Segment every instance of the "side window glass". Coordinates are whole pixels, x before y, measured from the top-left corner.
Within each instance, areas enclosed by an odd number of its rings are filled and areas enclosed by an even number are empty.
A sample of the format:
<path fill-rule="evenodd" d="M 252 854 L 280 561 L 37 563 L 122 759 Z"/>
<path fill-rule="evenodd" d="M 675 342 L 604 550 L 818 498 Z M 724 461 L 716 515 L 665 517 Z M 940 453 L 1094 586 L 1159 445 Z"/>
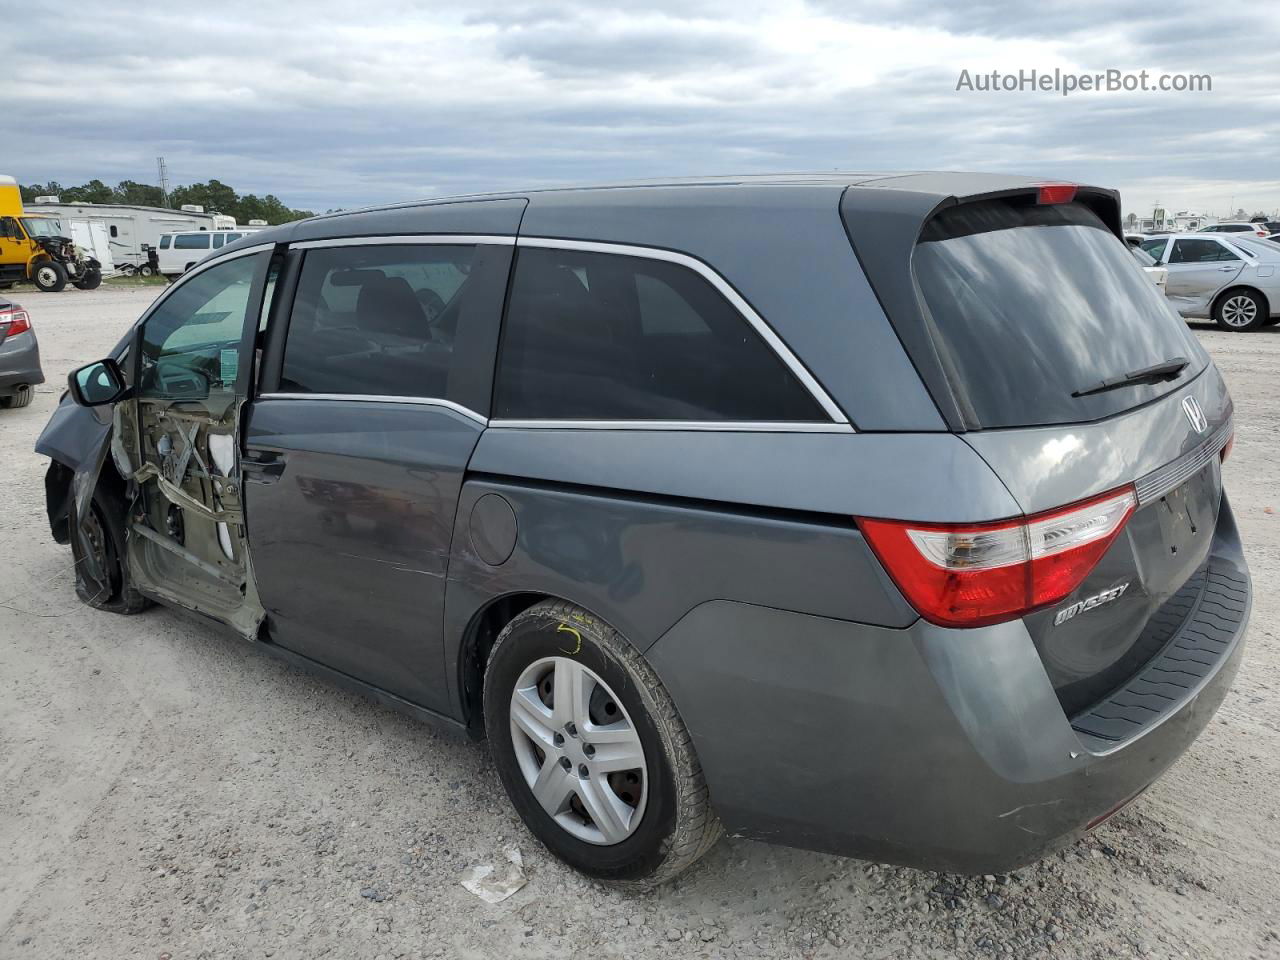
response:
<path fill-rule="evenodd" d="M 159 245 L 159 249 L 169 249 L 171 244 L 172 239 L 171 235 L 164 235 L 160 238 Z"/>
<path fill-rule="evenodd" d="M 1167 244 L 1167 240 L 1153 240 L 1143 242 L 1140 246 L 1141 249 L 1155 259 L 1160 261 L 1163 257 Z"/>
<path fill-rule="evenodd" d="M 1197 263 L 1210 262 L 1217 259 L 1218 253 L 1222 248 L 1216 241 L 1208 239 L 1174 239 L 1173 253 L 1170 258 L 1170 263 Z"/>
<path fill-rule="evenodd" d="M 144 324 L 141 345 L 140 397 L 200 400 L 233 392 L 239 368 L 240 345 L 246 319 L 254 275 L 263 254 L 236 258 L 206 269 L 180 285 L 160 305 Z"/>
<path fill-rule="evenodd" d="M 829 418 L 749 323 L 704 277 L 684 266 L 647 258 L 525 247 L 518 252 L 499 356 L 494 416 L 515 419 L 746 421 L 822 421 Z"/>
<path fill-rule="evenodd" d="M 1231 248 L 1223 244 L 1216 244 L 1217 248 L 1214 252 L 1213 259 L 1217 261 L 1226 262 L 1238 261 L 1242 259 L 1241 255 Z"/>
<path fill-rule="evenodd" d="M 219 233 L 212 235 L 212 247 L 215 249 L 222 248 L 225 238 L 224 234 Z"/>
<path fill-rule="evenodd" d="M 205 250 L 210 249 L 210 234 L 206 233 L 197 233 L 193 234 L 179 234 L 175 235 L 173 245 L 174 249 L 187 249 L 192 250 L 203 249 Z"/>
<path fill-rule="evenodd" d="M 307 252 L 299 278 L 285 348 L 280 385 L 281 391 L 446 398 L 456 336 L 468 302 L 470 274 L 476 253 L 474 246 L 416 244 L 380 246 L 376 245 L 313 249 Z"/>

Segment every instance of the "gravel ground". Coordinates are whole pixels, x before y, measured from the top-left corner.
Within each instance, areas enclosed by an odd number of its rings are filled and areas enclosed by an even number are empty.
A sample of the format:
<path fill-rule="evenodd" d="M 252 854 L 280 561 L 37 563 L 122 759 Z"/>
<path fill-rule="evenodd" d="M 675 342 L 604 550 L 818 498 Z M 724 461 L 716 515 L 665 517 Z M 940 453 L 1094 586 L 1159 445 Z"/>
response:
<path fill-rule="evenodd" d="M 49 296 L 20 289 L 41 339 L 47 378 L 31 408 L 0 412 L 0 542 L 5 563 L 0 600 L 0 957 L 148 958 L 617 956 L 631 959 L 688 957 L 1280 957 L 1280 714 L 1277 576 L 1280 572 L 1280 411 L 1275 396 L 1280 360 L 1280 326 L 1245 336 L 1196 327 L 1231 384 L 1237 405 L 1237 442 L 1225 473 L 1257 587 L 1249 644 L 1239 679 L 1217 718 L 1183 760 L 1135 804 L 1074 848 L 1015 874 L 974 879 L 922 872 L 730 840 L 678 882 L 648 895 L 624 895 L 580 878 L 552 860 L 527 834 L 509 807 L 482 745 L 451 739 L 357 696 L 343 692 L 163 608 L 131 619 L 94 612 L 76 602 L 69 577 L 70 552 L 48 538 L 42 481 L 46 463 L 31 450 L 72 366 L 101 356 L 157 291 L 104 288 Z M 469 864 L 501 861 L 511 842 L 520 847 L 529 883 L 508 901 L 489 906 L 458 883 Z"/>

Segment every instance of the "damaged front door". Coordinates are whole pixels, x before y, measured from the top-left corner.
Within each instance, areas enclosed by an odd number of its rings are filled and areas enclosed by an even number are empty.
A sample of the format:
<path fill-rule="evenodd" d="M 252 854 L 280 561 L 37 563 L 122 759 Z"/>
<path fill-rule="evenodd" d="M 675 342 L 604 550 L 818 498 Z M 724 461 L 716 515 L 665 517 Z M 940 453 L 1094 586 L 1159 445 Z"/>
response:
<path fill-rule="evenodd" d="M 262 615 L 246 545 L 238 445 L 240 409 L 248 393 L 260 305 L 270 259 L 266 251 L 219 260 L 182 281 L 143 323 L 136 342 L 135 397 L 117 407 L 116 431 L 139 492 L 129 523 L 128 560 L 135 583 L 147 593 L 229 623 L 245 636 L 254 637 Z"/>

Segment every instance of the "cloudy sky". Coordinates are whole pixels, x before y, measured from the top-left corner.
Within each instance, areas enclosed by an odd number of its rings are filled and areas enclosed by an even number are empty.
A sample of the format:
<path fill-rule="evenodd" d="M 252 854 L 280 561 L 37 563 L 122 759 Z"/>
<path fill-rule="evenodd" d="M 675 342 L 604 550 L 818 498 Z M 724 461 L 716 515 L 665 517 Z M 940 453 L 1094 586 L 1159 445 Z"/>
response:
<path fill-rule="evenodd" d="M 877 0 L 860 4 L 798 0 L 658 0 L 614 5 L 610 0 L 448 3 L 220 2 L 137 4 L 96 15 L 90 3 L 59 16 L 55 28 L 0 33 L 3 102 L 0 170 L 24 182 L 155 181 L 155 157 L 166 156 L 172 184 L 219 178 L 243 192 L 274 193 L 291 206 L 317 210 L 472 191 L 674 175 L 803 170 L 977 169 L 1010 171 L 1119 186 L 1131 212 L 1162 205 L 1225 214 L 1231 205 L 1271 212 L 1280 207 L 1280 4 L 1187 2 L 1023 4 Z M 1212 92 L 957 92 L 960 72 L 1073 71 L 1211 74 Z"/>

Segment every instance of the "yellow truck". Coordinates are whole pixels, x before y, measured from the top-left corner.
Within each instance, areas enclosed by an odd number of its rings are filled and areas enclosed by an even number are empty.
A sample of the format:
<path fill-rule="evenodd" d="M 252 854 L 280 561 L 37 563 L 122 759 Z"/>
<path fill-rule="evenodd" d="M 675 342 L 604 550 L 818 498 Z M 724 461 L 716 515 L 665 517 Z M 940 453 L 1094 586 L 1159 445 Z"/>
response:
<path fill-rule="evenodd" d="M 24 211 L 18 184 L 12 177 L 0 175 L 0 291 L 18 282 L 28 280 L 43 292 L 59 292 L 69 283 L 81 289 L 89 290 L 98 287 L 102 280 L 101 264 L 66 236 L 60 218 L 30 214 Z"/>

